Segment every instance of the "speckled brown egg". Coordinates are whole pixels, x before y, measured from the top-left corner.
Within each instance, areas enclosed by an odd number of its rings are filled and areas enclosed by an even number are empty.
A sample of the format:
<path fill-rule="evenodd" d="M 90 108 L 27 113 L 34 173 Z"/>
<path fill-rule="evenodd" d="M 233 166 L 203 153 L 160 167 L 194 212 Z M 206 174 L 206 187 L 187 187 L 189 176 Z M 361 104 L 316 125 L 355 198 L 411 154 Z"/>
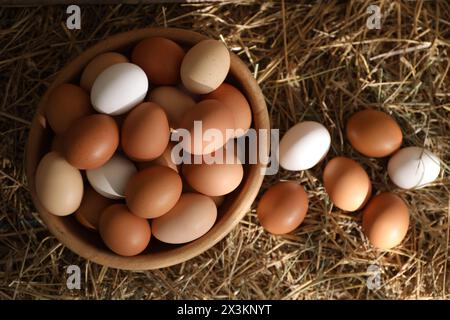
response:
<path fill-rule="evenodd" d="M 308 210 L 308 197 L 303 187 L 297 183 L 292 181 L 283 181 L 275 184 L 268 189 L 261 198 L 257 207 L 257 216 L 263 228 L 269 232 L 277 235 L 286 234 L 296 229 L 303 221 Z"/>
<path fill-rule="evenodd" d="M 409 226 L 409 212 L 408 207 L 402 199 L 394 193 L 386 192 L 373 197 L 369 202 L 363 212 L 363 219 L 362 223 L 364 232 L 373 246 L 385 250 L 392 248 L 400 244 L 405 237 Z"/>
<path fill-rule="evenodd" d="M 114 201 L 103 196 L 96 192 L 93 188 L 89 186 L 85 186 L 83 197 L 79 208 L 75 211 L 74 215 L 78 222 L 80 222 L 82 225 L 91 230 L 98 230 L 100 215 L 105 208 L 113 204 Z"/>
<path fill-rule="evenodd" d="M 186 112 L 181 123 L 181 128 L 188 130 L 191 139 L 183 143 L 183 149 L 192 154 L 199 155 L 209 154 L 219 149 L 225 145 L 229 138 L 233 138 L 232 131 L 227 134 L 227 129 L 234 130 L 235 126 L 233 116 L 231 110 L 225 107 L 222 103 L 217 100 L 203 100 Z M 217 132 L 218 136 L 207 137 L 206 133 L 213 133 L 213 130 Z M 195 131 L 195 123 L 199 124 L 201 121 L 201 129 L 199 126 Z"/>
<path fill-rule="evenodd" d="M 112 52 L 107 52 L 97 56 L 92 60 L 88 64 L 83 71 L 80 81 L 80 86 L 87 91 L 90 91 L 94 82 L 99 74 L 106 69 L 111 66 L 118 63 L 128 62 L 128 58 L 120 53 Z"/>
<path fill-rule="evenodd" d="M 147 75 L 150 82 L 155 85 L 169 85 L 176 84 L 180 78 L 180 67 L 185 54 L 183 49 L 174 41 L 161 37 L 153 37 L 140 41 L 133 50 L 131 58 L 132 62 L 141 67 Z"/>
<path fill-rule="evenodd" d="M 227 83 L 222 83 L 218 88 L 210 93 L 203 97 L 203 99 L 215 99 L 223 103 L 226 107 L 230 109 L 233 115 L 236 130 L 240 130 L 240 132 L 236 132 L 236 137 L 244 135 L 250 127 L 252 119 L 252 116 L 250 106 L 245 96 L 235 87 Z"/>
<path fill-rule="evenodd" d="M 93 108 L 91 107 L 90 100 L 88 93 L 80 87 L 68 83 L 64 83 L 52 89 L 48 97 L 45 108 L 45 114 L 48 122 L 53 131 L 57 134 L 62 134 L 77 120 L 94 112 Z"/>
<path fill-rule="evenodd" d="M 218 88 L 224 81 L 230 69 L 230 53 L 224 44 L 220 41 L 209 39 L 201 41 L 188 50 L 184 58 L 181 65 L 180 73 L 183 84 L 187 89 L 193 93 L 200 94 L 206 94 Z"/>
<path fill-rule="evenodd" d="M 335 206 L 343 210 L 351 212 L 358 210 L 366 203 L 370 196 L 372 189 L 371 183 L 369 177 L 363 167 L 354 160 L 344 157 L 335 157 L 327 163 L 323 173 L 323 182 L 325 189 Z"/>
<path fill-rule="evenodd" d="M 389 155 L 396 151 L 401 146 L 403 137 L 401 129 L 395 120 L 389 115 L 383 112 L 371 109 L 367 109 L 356 113 L 351 116 L 347 123 L 346 132 L 347 137 L 353 147 L 359 152 L 368 157 L 384 157 Z"/>
<path fill-rule="evenodd" d="M 131 211 L 138 216 L 146 218 L 156 218 L 168 212 L 178 201 L 182 192 L 182 181 L 179 175 L 173 170 L 167 167 L 156 165 L 137 172 L 130 180 L 126 187 L 125 194 L 126 202 Z"/>
<path fill-rule="evenodd" d="M 67 131 L 65 135 L 65 143 L 64 154 L 68 162 L 75 167 L 79 169 L 94 169 L 99 167 L 106 163 L 113 155 L 119 144 L 119 130 L 116 121 L 110 116 L 102 114 L 95 114 L 80 119 L 73 124 Z"/>
<path fill-rule="evenodd" d="M 167 117 L 163 109 L 153 102 L 144 102 L 133 109 L 126 118 L 122 126 L 121 133 L 121 143 L 123 151 L 131 158 L 138 161 L 154 160 L 161 155 L 167 147 L 170 136 L 170 131 Z"/>
<path fill-rule="evenodd" d="M 115 204 L 106 208 L 101 214 L 99 225 L 99 230 L 101 237 L 106 245 L 114 252 L 123 256 L 133 256 L 139 254 L 148 246 L 151 236 L 151 230 L 149 222 L 145 219 L 132 214 L 124 204 Z"/>

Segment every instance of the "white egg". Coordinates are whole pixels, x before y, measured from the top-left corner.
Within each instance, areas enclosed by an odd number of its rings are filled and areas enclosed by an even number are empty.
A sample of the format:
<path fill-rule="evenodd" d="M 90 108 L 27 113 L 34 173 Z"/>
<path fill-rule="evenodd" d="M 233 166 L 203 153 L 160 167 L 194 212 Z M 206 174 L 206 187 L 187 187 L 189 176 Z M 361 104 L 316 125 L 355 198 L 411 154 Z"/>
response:
<path fill-rule="evenodd" d="M 330 147 L 331 139 L 329 132 L 322 124 L 312 121 L 305 121 L 299 123 L 292 127 L 285 133 L 280 142 L 279 149 L 279 163 L 284 169 L 293 171 L 309 169 L 313 167 L 325 157 Z"/>
<path fill-rule="evenodd" d="M 124 193 L 126 185 L 133 174 L 134 175 L 137 171 L 135 165 L 125 157 L 119 154 L 115 154 L 109 161 L 102 166 L 98 168 L 90 170 L 86 170 L 87 178 L 93 189 L 103 196 L 112 199 L 117 199 L 124 198 Z"/>
<path fill-rule="evenodd" d="M 144 71 L 137 65 L 130 63 L 117 63 L 105 69 L 96 79 L 91 90 L 91 102 L 95 110 L 101 113 L 112 115 L 117 115 L 125 113 L 144 100 L 148 89 L 148 80 Z"/>
<path fill-rule="evenodd" d="M 388 163 L 388 174 L 393 183 L 399 187 L 405 189 L 420 188 L 429 183 L 433 182 L 438 177 L 440 170 L 440 160 L 435 154 L 421 147 L 406 147 L 396 152 L 390 159 Z"/>

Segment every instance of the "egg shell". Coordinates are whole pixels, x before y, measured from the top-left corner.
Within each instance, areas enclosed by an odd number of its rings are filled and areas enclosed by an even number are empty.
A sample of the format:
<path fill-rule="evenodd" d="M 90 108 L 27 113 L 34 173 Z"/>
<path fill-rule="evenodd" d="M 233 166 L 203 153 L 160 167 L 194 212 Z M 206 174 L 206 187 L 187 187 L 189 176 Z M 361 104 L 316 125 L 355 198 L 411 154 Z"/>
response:
<path fill-rule="evenodd" d="M 186 54 L 182 62 L 180 74 L 184 86 L 191 92 L 199 94 L 206 94 L 218 88 L 224 81 L 230 69 L 230 54 L 228 50 L 222 42 L 214 40 L 203 40 L 191 48 Z"/>
<path fill-rule="evenodd" d="M 234 137 L 239 137 L 243 135 L 247 132 L 251 125 L 252 117 L 250 106 L 247 100 L 243 94 L 235 87 L 227 83 L 222 83 L 219 87 L 202 98 L 206 100 L 209 99 L 214 99 L 219 101 L 224 104 L 224 106 L 230 109 L 233 115 L 236 130 L 241 130 Z"/>
<path fill-rule="evenodd" d="M 408 207 L 402 199 L 397 194 L 386 192 L 373 197 L 369 202 L 363 212 L 362 224 L 364 232 L 373 246 L 385 250 L 390 249 L 400 244 L 405 237 L 407 233 L 409 225 L 409 212 Z"/>
<path fill-rule="evenodd" d="M 182 173 L 186 180 L 192 188 L 201 193 L 210 196 L 219 196 L 227 194 L 231 192 L 237 188 L 243 179 L 243 166 L 237 157 L 236 157 L 229 163 L 224 162 L 222 163 L 215 163 L 209 164 L 205 163 L 197 164 L 193 163 L 189 164 L 184 163 L 182 166 Z"/>
<path fill-rule="evenodd" d="M 223 147 L 226 143 L 233 135 L 227 134 L 227 130 L 234 130 L 235 128 L 233 116 L 230 110 L 217 100 L 203 100 L 185 113 L 180 127 L 189 131 L 190 139 L 184 144 L 183 148 L 191 154 L 200 155 L 209 154 Z M 200 123 L 201 127 L 195 128 L 195 122 Z M 216 132 L 219 136 L 213 136 Z"/>
<path fill-rule="evenodd" d="M 190 108 L 194 107 L 196 103 L 193 98 L 186 94 L 180 90 L 174 87 L 166 86 L 162 86 L 154 89 L 149 93 L 149 100 L 156 103 L 163 108 L 168 118 L 170 125 L 174 128 L 178 128 L 182 120 L 183 116 Z"/>
<path fill-rule="evenodd" d="M 162 166 L 156 165 L 140 171 L 133 175 L 126 187 L 125 192 L 126 202 L 131 212 L 138 216 L 146 218 L 156 218 L 166 213 L 175 206 L 182 192 L 182 181 L 179 175 L 172 169 Z"/>
<path fill-rule="evenodd" d="M 95 114 L 79 119 L 69 128 L 65 134 L 65 143 L 64 154 L 68 162 L 75 167 L 79 169 L 94 169 L 99 167 L 106 163 L 113 155 L 117 148 L 119 143 L 119 130 L 117 124 L 113 118 L 107 115 L 99 114 Z"/>
<path fill-rule="evenodd" d="M 352 146 L 359 152 L 368 157 L 384 157 L 389 155 L 396 151 L 401 146 L 403 137 L 401 129 L 395 120 L 389 115 L 383 112 L 371 109 L 367 109 L 353 114 L 348 120 L 346 128 L 346 135 Z"/>
<path fill-rule="evenodd" d="M 109 67 L 115 64 L 120 63 L 129 62 L 127 57 L 119 53 L 113 52 L 107 52 L 99 55 L 92 59 L 84 69 L 80 81 L 80 86 L 87 91 L 90 91 L 96 79 L 100 73 Z"/>
<path fill-rule="evenodd" d="M 297 183 L 292 181 L 283 181 L 275 184 L 268 189 L 261 198 L 257 207 L 257 216 L 263 228 L 269 232 L 276 235 L 286 234 L 298 228 L 303 221 L 308 210 L 308 197 L 303 187 Z"/>
<path fill-rule="evenodd" d="M 115 204 L 106 208 L 101 214 L 99 225 L 99 231 L 102 239 L 106 245 L 114 252 L 123 256 L 134 256 L 144 251 L 150 242 L 151 234 L 151 228 L 148 221 L 144 218 L 138 217 L 132 214 L 124 204 Z"/>
<path fill-rule="evenodd" d="M 133 109 L 126 118 L 122 126 L 121 135 L 121 144 L 124 151 L 130 158 L 139 161 L 153 160 L 160 156 L 167 147 L 170 136 L 170 131 L 167 117 L 163 109 L 153 102 L 144 102 Z"/>
<path fill-rule="evenodd" d="M 353 160 L 345 157 L 335 157 L 327 163 L 323 173 L 323 182 L 325 189 L 335 206 L 343 210 L 351 212 L 355 211 L 363 207 L 371 195 L 372 187 L 369 176 L 360 164 Z"/>
<path fill-rule="evenodd" d="M 125 187 L 130 179 L 137 171 L 137 170 L 133 162 L 120 154 L 116 154 L 104 164 L 100 167 L 86 171 L 87 178 L 92 187 L 100 194 L 104 197 L 112 199 L 119 199 L 125 197 Z"/>
<path fill-rule="evenodd" d="M 78 222 L 79 222 L 85 227 L 93 231 L 98 230 L 99 226 L 100 215 L 104 209 L 113 204 L 114 201 L 103 196 L 96 192 L 93 188 L 89 186 L 85 186 L 84 191 L 83 197 L 79 208 L 75 211 L 74 215 Z"/>
<path fill-rule="evenodd" d="M 146 73 L 150 82 L 155 85 L 170 85 L 179 83 L 181 63 L 184 57 L 185 51 L 176 42 L 162 37 L 151 37 L 143 40 L 137 44 L 133 50 L 131 57 L 132 62 L 140 66 Z"/>
<path fill-rule="evenodd" d="M 440 172 L 440 159 L 435 154 L 430 151 L 420 147 L 416 147 L 408 147 L 401 149 L 391 157 L 388 163 L 388 174 L 393 183 L 399 187 L 405 189 L 421 188 L 430 183 L 436 180 Z"/>
<path fill-rule="evenodd" d="M 302 170 L 306 170 L 312 168 L 324 158 L 328 152 L 331 142 L 331 138 L 327 129 L 320 123 L 312 121 L 305 121 L 297 124 L 292 127 L 285 133 L 280 141 L 279 148 L 279 162 L 281 167 L 287 170 L 295 171 Z"/>
<path fill-rule="evenodd" d="M 53 131 L 57 134 L 62 134 L 77 120 L 85 116 L 93 113 L 94 111 L 91 105 L 88 93 L 80 87 L 68 83 L 64 83 L 52 89 L 46 102 L 45 111 L 46 118 Z"/>
<path fill-rule="evenodd" d="M 179 244 L 189 242 L 199 238 L 208 232 L 213 226 L 217 218 L 217 209 L 214 201 L 210 198 L 204 195 L 193 193 L 183 193 L 176 205 L 169 212 L 162 216 L 152 220 L 152 226 L 153 234 L 158 240 L 172 244 Z"/>
<path fill-rule="evenodd" d="M 172 169 L 178 173 L 179 171 L 178 167 L 172 159 L 172 154 L 171 156 L 172 149 L 174 145 L 173 143 L 169 143 L 162 155 L 155 159 L 150 161 L 138 162 L 136 164 L 139 170 L 143 170 L 144 169 L 155 165 L 159 165 L 167 167 Z"/>
<path fill-rule="evenodd" d="M 51 213 L 58 216 L 66 216 L 76 211 L 79 207 L 82 200 L 84 187 L 82 177 L 79 170 L 70 165 L 58 152 L 49 152 L 40 161 L 36 171 L 35 184 L 37 196 L 43 207 Z"/>
<path fill-rule="evenodd" d="M 148 87 L 148 80 L 144 71 L 137 65 L 130 63 L 117 63 L 102 71 L 95 80 L 91 90 L 91 102 L 95 110 L 101 113 L 112 115 L 119 115 L 127 112 L 143 101 L 147 93 Z"/>

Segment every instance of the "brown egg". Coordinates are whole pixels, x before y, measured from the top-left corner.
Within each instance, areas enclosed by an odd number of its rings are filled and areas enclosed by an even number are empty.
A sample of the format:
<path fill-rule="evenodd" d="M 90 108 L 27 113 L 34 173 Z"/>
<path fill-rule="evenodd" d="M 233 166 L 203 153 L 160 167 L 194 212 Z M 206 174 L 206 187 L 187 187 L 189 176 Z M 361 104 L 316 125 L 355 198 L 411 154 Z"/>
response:
<path fill-rule="evenodd" d="M 155 85 L 169 85 L 176 84 L 180 78 L 180 71 L 181 63 L 185 54 L 183 49 L 178 44 L 171 40 L 160 37 L 153 37 L 141 41 L 137 44 L 132 53 L 131 60 L 143 69 L 147 75 L 150 82 Z"/>
<path fill-rule="evenodd" d="M 373 246 L 382 249 L 390 249 L 400 244 L 406 235 L 409 225 L 409 211 L 407 206 L 403 200 L 400 197 L 393 193 L 386 192 L 373 197 L 369 202 L 363 212 L 363 219 L 362 223 L 364 232 Z"/>
<path fill-rule="evenodd" d="M 178 166 L 172 160 L 171 152 L 174 145 L 174 144 L 169 142 L 169 143 L 162 155 L 155 159 L 150 161 L 141 162 L 137 162 L 136 164 L 139 170 L 142 170 L 151 166 L 158 165 L 164 166 L 170 168 L 174 170 L 178 173 Z"/>
<path fill-rule="evenodd" d="M 65 135 L 65 148 L 64 153 L 67 160 L 70 164 L 79 169 L 93 169 L 101 166 L 107 162 L 113 155 L 119 144 L 119 132 L 118 127 L 114 119 L 110 116 L 102 114 L 95 114 L 80 119 L 73 124 L 68 130 Z"/>
<path fill-rule="evenodd" d="M 146 219 L 133 215 L 124 204 L 115 204 L 106 208 L 101 214 L 99 225 L 99 230 L 101 237 L 106 245 L 113 251 L 118 254 L 124 256 L 133 256 L 139 254 L 146 248 L 150 241 L 151 235 L 151 229 L 149 223 Z"/>
<path fill-rule="evenodd" d="M 205 96 L 204 95 L 204 99 L 215 99 L 221 102 L 228 108 L 232 111 L 233 116 L 236 129 L 243 132 L 236 134 L 236 138 L 237 137 L 244 135 L 250 127 L 252 119 L 252 116 L 250 106 L 247 100 L 243 94 L 239 90 L 233 86 L 227 83 L 223 83 L 215 90 Z"/>
<path fill-rule="evenodd" d="M 192 108 L 186 112 L 181 123 L 181 128 L 187 129 L 190 134 L 190 139 L 185 145 L 184 149 L 188 152 L 196 155 L 209 154 L 224 146 L 228 140 L 227 129 L 235 130 L 233 116 L 230 109 L 225 107 L 223 104 L 216 100 L 203 100 Z M 198 121 L 201 121 L 201 128 L 195 129 L 194 122 L 198 123 Z M 207 136 L 207 134 L 212 134 L 217 132 L 218 136 Z"/>
<path fill-rule="evenodd" d="M 153 160 L 160 156 L 167 147 L 170 136 L 170 131 L 168 121 L 164 110 L 159 106 L 152 102 L 144 102 L 133 109 L 126 118 L 122 126 L 121 135 L 121 144 L 124 151 L 130 158 L 139 161 Z"/>
<path fill-rule="evenodd" d="M 270 187 L 264 194 L 260 200 L 257 209 L 257 216 L 263 228 L 274 235 L 286 234 L 296 229 L 303 221 L 308 210 L 308 197 L 303 187 L 295 182 L 289 181 L 280 182 Z"/>
<path fill-rule="evenodd" d="M 166 113 L 170 124 L 174 128 L 178 128 L 182 120 L 183 115 L 191 108 L 196 104 L 193 98 L 188 95 L 180 90 L 174 87 L 166 86 L 161 86 L 154 89 L 150 92 L 148 97 L 150 101 L 154 102 L 162 107 Z"/>
<path fill-rule="evenodd" d="M 105 208 L 113 204 L 114 202 L 113 200 L 106 198 L 102 196 L 98 193 L 90 186 L 85 186 L 84 192 L 80 207 L 75 211 L 74 215 L 77 220 L 84 226 L 89 229 L 94 230 L 98 230 L 100 215 Z"/>
<path fill-rule="evenodd" d="M 204 195 L 193 193 L 183 193 L 178 202 L 167 214 L 152 220 L 152 225 L 153 235 L 159 240 L 167 243 L 178 244 L 189 242 L 194 240 L 202 236 L 212 228 L 217 218 L 217 209 L 212 199 Z"/>
<path fill-rule="evenodd" d="M 81 76 L 80 84 L 83 89 L 90 91 L 94 82 L 99 74 L 107 68 L 115 64 L 119 63 L 128 62 L 128 58 L 123 55 L 119 53 L 113 52 L 107 52 L 99 55 L 89 62 L 89 63 L 85 68 Z"/>
<path fill-rule="evenodd" d="M 138 216 L 146 218 L 156 218 L 166 213 L 175 206 L 182 192 L 182 181 L 180 177 L 175 171 L 170 168 L 156 165 L 138 172 L 130 179 L 126 187 L 125 194 L 126 202 L 131 211 Z"/>
<path fill-rule="evenodd" d="M 77 120 L 94 112 L 93 108 L 91 107 L 90 100 L 88 93 L 81 88 L 75 85 L 67 83 L 64 83 L 54 88 L 49 95 L 45 109 L 46 118 L 53 131 L 57 134 L 62 134 Z"/>
<path fill-rule="evenodd" d="M 372 188 L 369 177 L 361 165 L 351 159 L 344 157 L 335 157 L 327 163 L 323 173 L 323 181 L 325 189 L 335 206 L 343 210 L 351 212 L 359 209 L 366 203 L 370 196 Z"/>
<path fill-rule="evenodd" d="M 237 188 L 243 179 L 243 169 L 242 165 L 237 157 L 234 157 L 230 164 L 223 161 L 223 163 L 216 163 L 208 164 L 204 162 L 200 164 L 182 164 L 182 172 L 189 185 L 197 191 L 208 196 L 219 196 L 227 194 L 231 192 Z"/>
<path fill-rule="evenodd" d="M 389 155 L 396 151 L 402 144 L 402 132 L 396 121 L 390 116 L 383 112 L 370 109 L 360 111 L 351 116 L 347 123 L 346 132 L 347 137 L 353 147 L 359 152 L 368 157 L 384 157 Z"/>

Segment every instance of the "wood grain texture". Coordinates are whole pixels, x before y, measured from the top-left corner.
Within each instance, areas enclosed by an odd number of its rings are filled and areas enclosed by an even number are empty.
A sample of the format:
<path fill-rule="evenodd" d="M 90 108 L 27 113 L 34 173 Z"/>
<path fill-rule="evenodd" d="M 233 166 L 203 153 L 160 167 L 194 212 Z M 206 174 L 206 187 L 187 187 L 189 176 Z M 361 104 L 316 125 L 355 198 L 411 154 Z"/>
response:
<path fill-rule="evenodd" d="M 168 38 L 186 46 L 191 46 L 207 37 L 195 32 L 181 29 L 169 28 L 146 28 L 118 34 L 108 38 L 85 51 L 60 71 L 57 77 L 41 100 L 31 126 L 26 152 L 26 166 L 28 182 L 34 203 L 42 219 L 48 227 L 51 233 L 68 248 L 79 255 L 96 263 L 111 267 L 129 270 L 145 270 L 161 268 L 180 263 L 196 256 L 213 246 L 230 232 L 239 222 L 243 217 L 256 197 L 264 177 L 262 173 L 264 169 L 264 164 L 247 165 L 245 177 L 238 190 L 232 193 L 221 208 L 216 224 L 206 235 L 192 242 L 177 246 L 170 246 L 158 243 L 152 238 L 148 251 L 134 257 L 123 257 L 115 254 L 106 248 L 97 235 L 85 229 L 72 217 L 58 217 L 51 214 L 44 209 L 37 199 L 34 179 L 37 166 L 41 158 L 49 149 L 51 134 L 43 115 L 44 108 L 48 94 L 52 87 L 67 82 L 77 80 L 82 70 L 95 56 L 108 51 L 125 51 L 142 39 L 153 36 L 160 36 Z M 231 63 L 230 74 L 246 96 L 252 109 L 254 129 L 270 129 L 270 122 L 264 98 L 258 85 L 245 64 L 235 55 L 231 53 Z M 269 142 L 265 149 L 259 152 L 268 154 Z"/>

